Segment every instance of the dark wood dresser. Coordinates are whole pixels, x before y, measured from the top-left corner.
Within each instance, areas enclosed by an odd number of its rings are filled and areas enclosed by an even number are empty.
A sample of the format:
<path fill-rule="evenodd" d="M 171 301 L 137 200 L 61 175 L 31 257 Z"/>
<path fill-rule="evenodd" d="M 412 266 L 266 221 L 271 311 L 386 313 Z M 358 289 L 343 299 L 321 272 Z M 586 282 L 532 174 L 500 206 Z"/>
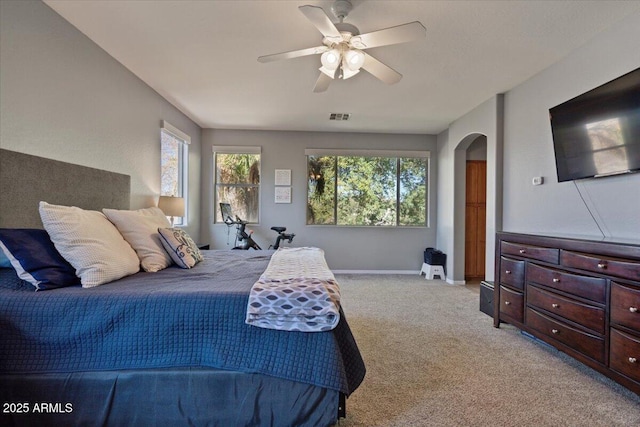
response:
<path fill-rule="evenodd" d="M 613 379 L 640 395 L 640 242 L 618 242 L 500 232 L 496 238 L 496 274 L 494 304 L 494 326 L 498 328 L 501 322 L 512 324 Z"/>

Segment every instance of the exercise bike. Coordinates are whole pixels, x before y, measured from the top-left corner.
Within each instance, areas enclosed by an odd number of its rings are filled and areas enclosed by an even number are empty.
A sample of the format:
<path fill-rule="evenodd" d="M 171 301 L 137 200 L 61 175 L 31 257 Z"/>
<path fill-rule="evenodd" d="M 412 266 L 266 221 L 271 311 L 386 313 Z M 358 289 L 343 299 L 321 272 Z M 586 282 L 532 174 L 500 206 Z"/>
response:
<path fill-rule="evenodd" d="M 230 204 L 226 203 L 220 203 L 220 207 L 224 223 L 229 226 L 236 225 L 236 241 L 233 248 L 235 250 L 246 250 L 250 249 L 259 250 L 263 250 L 252 238 L 253 230 L 246 231 L 247 222 L 239 218 L 237 215 L 233 216 L 231 209 Z M 294 233 L 285 234 L 286 228 L 287 227 L 275 226 L 270 228 L 278 234 L 274 244 L 269 246 L 269 249 L 278 249 L 282 240 L 291 243 L 295 235 Z"/>

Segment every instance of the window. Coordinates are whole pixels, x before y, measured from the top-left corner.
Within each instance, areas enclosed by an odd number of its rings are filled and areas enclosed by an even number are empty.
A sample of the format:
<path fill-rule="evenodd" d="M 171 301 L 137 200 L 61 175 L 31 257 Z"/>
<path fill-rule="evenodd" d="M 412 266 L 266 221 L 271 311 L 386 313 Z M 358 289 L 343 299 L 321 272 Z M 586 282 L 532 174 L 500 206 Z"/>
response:
<path fill-rule="evenodd" d="M 218 203 L 230 203 L 233 214 L 250 223 L 259 223 L 260 181 L 260 163 L 261 151 L 260 147 L 214 147 L 214 165 L 215 195 L 214 199 L 215 223 L 223 222 Z"/>
<path fill-rule="evenodd" d="M 185 206 L 187 206 L 187 183 L 188 147 L 190 143 L 190 137 L 164 120 L 161 130 L 161 191 L 160 195 L 182 197 L 185 199 Z M 174 225 L 186 225 L 186 216 L 174 218 Z"/>
<path fill-rule="evenodd" d="M 428 152 L 395 152 L 391 154 L 380 151 L 371 151 L 361 154 L 355 151 L 346 151 L 338 154 L 333 150 L 307 150 L 308 184 L 307 225 L 383 226 L 427 226 L 427 196 Z"/>

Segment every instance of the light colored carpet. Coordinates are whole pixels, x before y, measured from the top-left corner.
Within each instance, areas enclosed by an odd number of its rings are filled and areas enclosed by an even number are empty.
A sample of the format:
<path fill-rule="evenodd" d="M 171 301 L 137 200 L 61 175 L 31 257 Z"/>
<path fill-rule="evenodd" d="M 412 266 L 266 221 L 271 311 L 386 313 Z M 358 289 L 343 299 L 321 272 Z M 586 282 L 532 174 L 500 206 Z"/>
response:
<path fill-rule="evenodd" d="M 335 275 L 342 289 L 342 302 L 347 318 L 367 366 L 367 374 L 363 383 L 347 401 L 347 418 L 338 422 L 341 427 L 364 426 L 640 426 L 640 397 L 598 373 L 554 349 L 523 336 L 518 329 L 503 323 L 499 329 L 494 328 L 490 317 L 479 311 L 479 294 L 477 286 L 452 286 L 438 280 L 428 282 L 424 277 L 401 275 Z"/>

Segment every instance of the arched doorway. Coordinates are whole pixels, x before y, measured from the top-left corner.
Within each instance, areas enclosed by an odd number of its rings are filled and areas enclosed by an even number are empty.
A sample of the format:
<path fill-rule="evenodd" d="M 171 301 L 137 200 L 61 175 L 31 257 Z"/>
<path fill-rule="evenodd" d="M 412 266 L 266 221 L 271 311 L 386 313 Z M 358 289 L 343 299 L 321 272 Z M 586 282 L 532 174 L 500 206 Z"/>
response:
<path fill-rule="evenodd" d="M 466 150 L 465 209 L 465 282 L 470 283 L 477 283 L 485 278 L 486 240 L 486 218 L 487 172 L 487 144 L 486 137 L 483 135 L 476 138 Z"/>
<path fill-rule="evenodd" d="M 480 133 L 472 133 L 463 138 L 455 149 L 455 202 L 455 225 L 456 229 L 455 238 L 456 254 L 465 256 L 463 260 L 458 259 L 458 264 L 466 282 L 478 282 L 485 278 L 487 221 L 486 216 L 487 184 L 487 136 Z"/>
<path fill-rule="evenodd" d="M 466 164 L 467 150 L 476 138 L 484 136 L 487 142 L 486 205 L 486 220 L 485 279 L 490 281 L 494 280 L 495 233 L 502 228 L 502 156 L 503 134 L 503 95 L 498 94 L 451 124 L 448 130 L 438 136 L 437 190 L 437 246 L 447 254 L 447 283 L 461 285 L 465 284 L 464 277 L 465 228 Z"/>

